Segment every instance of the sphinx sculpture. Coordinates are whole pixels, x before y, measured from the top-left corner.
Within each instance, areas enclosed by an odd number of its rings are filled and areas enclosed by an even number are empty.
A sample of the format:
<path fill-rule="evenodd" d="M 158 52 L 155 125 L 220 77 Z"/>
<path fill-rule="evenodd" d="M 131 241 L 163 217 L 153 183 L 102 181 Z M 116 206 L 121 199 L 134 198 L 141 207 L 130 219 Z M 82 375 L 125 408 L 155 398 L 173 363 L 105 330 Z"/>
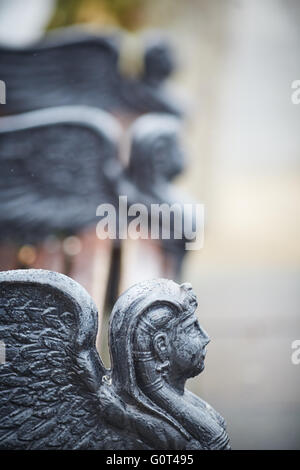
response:
<path fill-rule="evenodd" d="M 22 243 L 26 241 L 38 241 L 51 234 L 59 232 L 70 233 L 97 222 L 96 211 L 97 206 L 105 201 L 117 207 L 119 195 L 127 195 L 130 205 L 138 202 L 148 205 L 152 203 L 175 203 L 169 196 L 173 176 L 179 174 L 183 168 L 183 155 L 177 138 L 180 130 L 179 119 L 166 115 L 150 114 L 137 119 L 133 125 L 132 140 L 129 144 L 130 153 L 128 169 L 124 167 L 119 160 L 118 150 L 121 140 L 121 129 L 116 119 L 108 113 L 99 109 L 83 106 L 62 106 L 57 108 L 44 109 L 9 117 L 1 118 L 0 135 L 0 159 L 1 163 L 0 188 L 0 239 L 16 239 Z"/>
<path fill-rule="evenodd" d="M 153 280 L 137 284 L 123 293 L 114 306 L 109 326 L 109 342 L 111 357 L 111 369 L 105 368 L 95 347 L 97 328 L 97 311 L 89 295 L 79 284 L 64 275 L 43 270 L 19 270 L 0 273 L 0 340 L 6 345 L 6 362 L 0 365 L 0 449 L 166 449 L 170 450 L 203 449 L 229 449 L 229 439 L 225 429 L 224 419 L 204 401 L 184 388 L 186 379 L 199 374 L 204 368 L 205 348 L 210 339 L 200 326 L 195 315 L 197 301 L 190 285 L 186 283 L 181 285 L 165 279 Z"/>
<path fill-rule="evenodd" d="M 142 203 L 149 208 L 151 204 L 175 204 L 182 208 L 186 201 L 180 191 L 175 190 L 172 180 L 184 170 L 184 153 L 180 140 L 180 120 L 172 115 L 151 113 L 136 119 L 128 132 L 128 144 L 127 167 L 122 163 L 119 154 L 119 148 L 122 141 L 122 130 L 116 119 L 108 113 L 97 108 L 85 106 L 59 106 L 1 118 L 0 133 L 0 160 L 1 164 L 0 185 L 0 241 L 10 240 L 19 243 L 36 243 L 42 241 L 50 235 L 73 234 L 86 227 L 95 225 L 100 219 L 96 215 L 97 206 L 105 202 L 113 205 L 117 210 L 119 205 L 118 196 L 125 195 L 128 199 L 128 204 Z M 177 239 L 173 237 L 169 240 L 162 240 L 163 249 L 169 253 L 174 261 L 174 274 L 178 275 L 185 252 L 185 238 Z M 183 224 L 193 226 L 194 220 L 187 220 L 187 213 Z M 160 228 L 160 221 L 153 222 Z M 171 222 L 171 233 L 175 232 Z"/>
<path fill-rule="evenodd" d="M 195 214 L 186 211 L 185 203 L 196 205 L 190 196 L 177 189 L 173 183 L 174 179 L 182 173 L 186 166 L 185 150 L 182 139 L 182 128 L 180 120 L 176 117 L 165 114 L 150 113 L 137 118 L 127 131 L 127 144 L 123 147 L 128 149 L 123 159 L 128 161 L 125 170 L 120 166 L 118 171 L 112 158 L 104 169 L 108 179 L 118 194 L 126 194 L 128 198 L 128 204 L 143 203 L 150 209 L 148 222 L 149 230 L 155 224 L 159 229 L 159 237 L 164 250 L 171 254 L 174 264 L 174 277 L 179 277 L 183 260 L 186 253 L 185 245 L 187 241 L 193 240 L 197 231 Z M 171 213 L 170 222 L 171 238 L 165 238 L 162 234 L 162 221 L 155 218 L 152 214 L 151 204 L 160 205 L 167 205 L 182 218 L 181 226 L 182 230 L 179 237 L 175 237 L 176 229 Z"/>

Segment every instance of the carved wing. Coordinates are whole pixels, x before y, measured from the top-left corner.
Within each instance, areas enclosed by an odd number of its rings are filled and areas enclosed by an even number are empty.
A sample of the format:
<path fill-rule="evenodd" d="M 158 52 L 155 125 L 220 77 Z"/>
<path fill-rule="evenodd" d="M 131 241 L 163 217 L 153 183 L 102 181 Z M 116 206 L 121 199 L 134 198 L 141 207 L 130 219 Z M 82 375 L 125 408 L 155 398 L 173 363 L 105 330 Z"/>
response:
<path fill-rule="evenodd" d="M 12 48 L 0 47 L 1 78 L 7 85 L 7 104 L 1 107 L 0 114 L 7 114 L 17 113 L 46 107 L 76 104 L 94 106 L 111 111 L 126 110 L 142 112 L 153 111 L 180 114 L 182 113 L 165 93 L 161 92 L 157 84 L 149 83 L 145 80 L 129 78 L 122 75 L 119 69 L 119 62 L 121 33 L 116 33 L 104 36 L 87 32 L 78 28 L 67 28 L 50 33 L 42 40 L 28 47 L 18 49 Z M 151 76 L 159 66 L 150 55 L 153 65 L 145 69 Z M 155 52 L 155 48 L 151 46 L 152 56 Z"/>
<path fill-rule="evenodd" d="M 108 180 L 103 167 L 109 162 L 117 167 L 118 154 L 119 126 L 114 118 L 107 113 L 94 108 L 75 106 L 69 107 L 53 108 L 26 113 L 22 115 L 0 118 L 0 162 L 1 166 L 0 183 L 0 238 L 10 238 L 33 241 L 55 232 L 71 232 L 96 221 L 96 209 L 99 204 L 112 202 L 113 195 L 112 186 Z"/>
<path fill-rule="evenodd" d="M 64 275 L 42 270 L 19 270 L 0 273 L 0 339 L 6 346 L 6 362 L 0 365 L 0 449 L 109 449 L 132 448 L 130 438 L 124 439 L 112 427 L 105 424 L 101 417 L 100 404 L 96 394 L 100 387 L 103 375 L 107 373 L 95 348 L 95 341 L 97 329 L 97 311 L 90 297 L 82 287 Z"/>

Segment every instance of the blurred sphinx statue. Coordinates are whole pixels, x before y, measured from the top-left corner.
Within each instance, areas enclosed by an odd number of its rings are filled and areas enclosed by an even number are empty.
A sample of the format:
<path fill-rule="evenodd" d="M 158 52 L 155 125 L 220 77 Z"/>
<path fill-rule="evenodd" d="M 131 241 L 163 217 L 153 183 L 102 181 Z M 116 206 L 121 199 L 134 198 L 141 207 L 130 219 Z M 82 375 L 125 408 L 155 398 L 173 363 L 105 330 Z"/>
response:
<path fill-rule="evenodd" d="M 96 208 L 100 203 L 107 202 L 117 206 L 119 195 L 127 195 L 129 204 L 142 203 L 146 205 L 181 202 L 182 195 L 177 193 L 170 183 L 184 170 L 184 153 L 181 142 L 181 125 L 179 119 L 169 115 L 152 113 L 145 115 L 135 120 L 126 135 L 128 153 L 124 158 L 127 162 L 120 162 L 119 149 L 122 138 L 122 130 L 116 119 L 110 114 L 97 108 L 84 106 L 59 106 L 0 118 L 0 158 L 2 171 L 0 177 L 0 220 L 1 224 L 0 238 L 16 238 L 16 234 L 24 240 L 40 239 L 56 231 L 75 231 L 85 226 L 96 222 Z"/>
<path fill-rule="evenodd" d="M 173 206 L 182 214 L 186 196 L 176 190 L 172 180 L 184 170 L 184 153 L 181 142 L 181 120 L 168 114 L 150 113 L 136 119 L 127 132 L 127 153 L 122 160 L 119 154 L 120 143 L 123 139 L 122 130 L 117 120 L 109 113 L 94 107 L 84 106 L 59 106 L 0 118 L 0 160 L 1 164 L 0 187 L 0 241 L 12 240 L 18 243 L 37 243 L 46 239 L 49 235 L 66 234 L 75 234 L 86 227 L 93 227 L 100 220 L 95 211 L 100 204 L 107 203 L 118 209 L 120 195 L 126 195 L 129 205 L 142 204 L 150 209 L 151 204 Z M 178 275 L 185 252 L 185 238 L 177 239 L 172 237 L 168 240 L 162 240 L 163 248 L 175 261 L 174 275 Z M 191 228 L 193 236 L 195 220 L 185 216 L 184 223 Z M 161 221 L 153 219 L 158 228 Z M 149 228 L 153 221 L 149 216 Z M 174 229 L 171 224 L 171 234 Z"/>
<path fill-rule="evenodd" d="M 186 253 L 186 242 L 194 240 L 199 229 L 199 220 L 198 227 L 195 211 L 188 211 L 188 207 L 195 207 L 195 203 L 189 194 L 185 194 L 181 189 L 177 189 L 174 183 L 175 179 L 184 172 L 186 165 L 186 153 L 183 143 L 181 122 L 178 118 L 166 114 L 150 113 L 136 119 L 127 132 L 127 144 L 123 147 L 128 150 L 124 157 L 127 167 L 117 169 L 112 159 L 105 168 L 107 178 L 112 184 L 118 194 L 126 194 L 128 198 L 128 204 L 134 204 L 138 211 L 140 202 L 149 208 L 148 228 L 151 233 L 154 226 L 159 227 L 159 238 L 165 252 L 172 256 L 174 266 L 173 276 L 179 277 L 183 260 Z M 170 237 L 163 237 L 163 221 L 154 215 L 151 208 L 155 205 L 159 205 L 162 210 L 168 205 L 170 212 Z M 179 236 L 176 236 L 176 220 L 181 220 Z"/>
<path fill-rule="evenodd" d="M 209 341 L 207 334 L 200 326 L 195 315 L 197 305 L 196 298 L 189 283 L 179 285 L 170 280 L 158 279 L 136 284 L 120 296 L 113 309 L 109 329 L 109 342 L 111 358 L 111 369 L 105 368 L 95 347 L 97 328 L 97 311 L 89 295 L 79 284 L 64 275 L 44 270 L 19 270 L 0 273 L 0 338 L 6 346 L 6 362 L 0 365 L 0 449 L 163 449 L 229 449 L 229 441 L 223 418 L 205 402 L 184 388 L 186 380 L 199 374 L 204 368 L 205 348 Z"/>

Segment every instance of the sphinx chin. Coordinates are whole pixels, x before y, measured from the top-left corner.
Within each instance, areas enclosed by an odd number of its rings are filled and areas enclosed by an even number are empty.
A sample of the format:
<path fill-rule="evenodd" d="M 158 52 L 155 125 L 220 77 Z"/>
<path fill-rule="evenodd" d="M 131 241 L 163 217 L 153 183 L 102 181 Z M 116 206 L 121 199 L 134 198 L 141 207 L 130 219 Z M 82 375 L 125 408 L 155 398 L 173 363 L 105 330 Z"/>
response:
<path fill-rule="evenodd" d="M 202 362 L 191 368 L 187 376 L 188 379 L 197 376 L 203 371 L 205 367 L 204 362 Z"/>

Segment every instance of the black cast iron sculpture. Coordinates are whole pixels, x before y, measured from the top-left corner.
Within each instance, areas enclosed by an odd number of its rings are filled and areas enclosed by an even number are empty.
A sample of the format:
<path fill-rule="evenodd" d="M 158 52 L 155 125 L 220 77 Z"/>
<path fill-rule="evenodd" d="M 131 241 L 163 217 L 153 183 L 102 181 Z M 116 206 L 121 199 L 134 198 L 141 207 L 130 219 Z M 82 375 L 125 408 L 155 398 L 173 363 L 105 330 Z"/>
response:
<path fill-rule="evenodd" d="M 52 32 L 36 43 L 23 48 L 17 48 L 0 46 L 0 79 L 7 84 L 7 103 L 1 106 L 0 115 L 13 114 L 47 107 L 67 105 L 84 105 L 95 106 L 113 112 L 133 113 L 162 112 L 181 115 L 183 111 L 176 104 L 176 100 L 169 95 L 162 85 L 174 68 L 173 54 L 167 41 L 157 34 L 146 37 L 143 46 L 143 71 L 141 77 L 125 76 L 120 68 L 121 50 L 124 35 L 119 31 L 104 35 L 93 33 L 81 28 L 71 27 Z"/>
<path fill-rule="evenodd" d="M 95 348 L 97 328 L 97 312 L 91 299 L 82 287 L 62 274 L 40 270 L 21 270 L 0 273 L 0 339 L 6 344 L 6 362 L 0 366 L 0 449 L 229 449 L 229 443 L 223 418 L 205 402 L 184 388 L 186 379 L 200 373 L 204 368 L 205 348 L 210 339 L 199 325 L 195 315 L 197 305 L 196 298 L 189 284 L 179 285 L 169 280 L 160 279 L 137 284 L 124 293 L 115 304 L 111 317 L 109 339 L 112 367 L 106 370 Z"/>

